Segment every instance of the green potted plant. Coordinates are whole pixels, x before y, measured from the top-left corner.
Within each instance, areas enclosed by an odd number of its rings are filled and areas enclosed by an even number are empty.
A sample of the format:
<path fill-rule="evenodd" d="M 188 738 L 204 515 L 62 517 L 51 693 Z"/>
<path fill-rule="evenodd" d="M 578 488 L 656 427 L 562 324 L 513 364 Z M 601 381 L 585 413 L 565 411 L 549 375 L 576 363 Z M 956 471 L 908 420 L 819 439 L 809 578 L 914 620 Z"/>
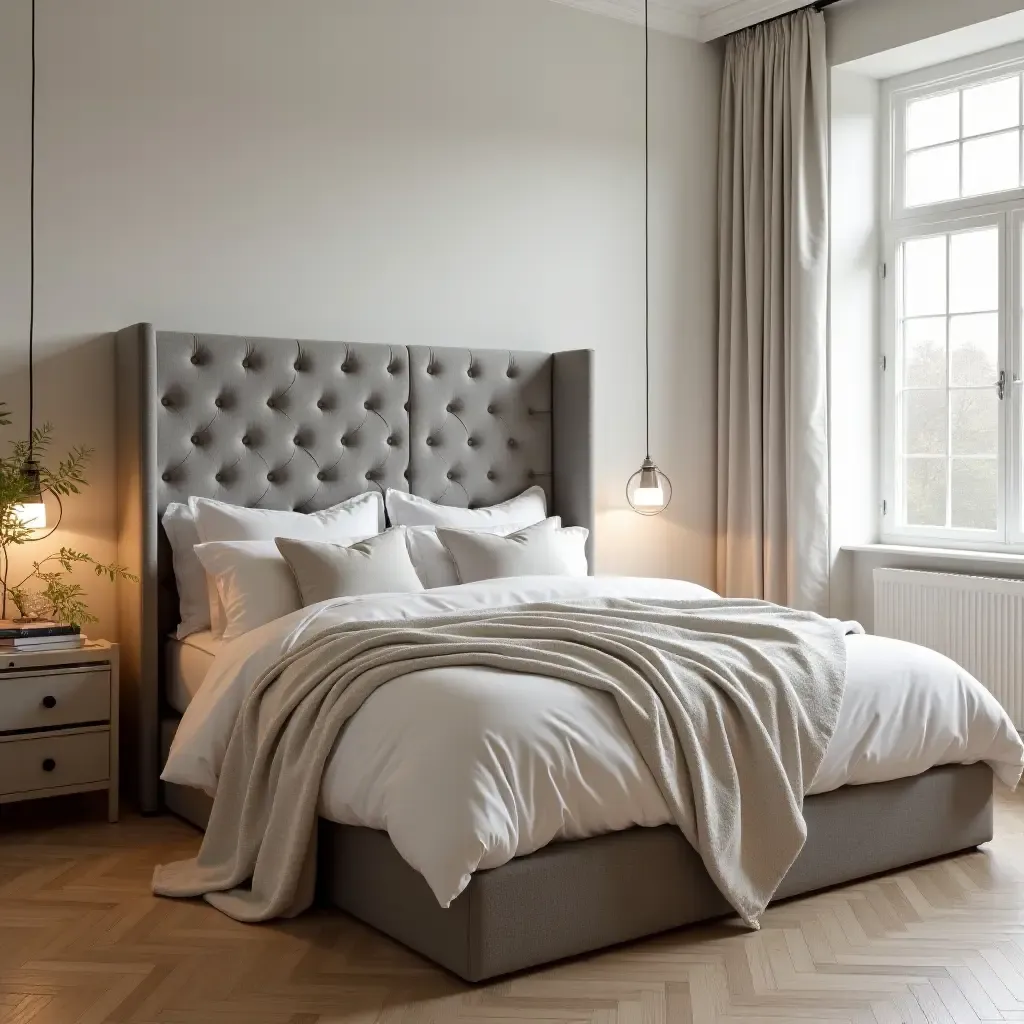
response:
<path fill-rule="evenodd" d="M 48 492 L 55 497 L 62 512 L 62 498 L 79 493 L 87 484 L 85 470 L 93 454 L 90 448 L 76 446 L 53 466 L 46 465 L 52 436 L 49 423 L 32 430 L 32 441 L 12 442 L 9 455 L 0 458 L 0 618 L 7 618 L 14 607 L 21 618 L 45 618 L 81 626 L 97 619 L 89 612 L 83 587 L 71 577 L 77 568 L 89 568 L 95 576 L 114 581 L 121 579 L 137 582 L 138 578 L 116 563 L 101 563 L 86 553 L 64 546 L 31 562 L 31 570 L 14 572 L 11 563 L 13 550 L 23 545 L 48 540 L 60 525 L 60 517 L 53 528 L 44 532 L 37 528 L 43 493 Z M 10 425 L 10 413 L 0 402 L 0 426 Z"/>

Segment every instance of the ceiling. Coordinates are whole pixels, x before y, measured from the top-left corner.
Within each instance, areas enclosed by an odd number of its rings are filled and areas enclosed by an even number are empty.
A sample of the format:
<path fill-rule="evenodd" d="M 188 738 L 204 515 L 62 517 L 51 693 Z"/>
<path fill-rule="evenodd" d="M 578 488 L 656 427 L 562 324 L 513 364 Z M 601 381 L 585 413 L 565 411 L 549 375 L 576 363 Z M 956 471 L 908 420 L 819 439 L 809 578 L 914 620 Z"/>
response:
<path fill-rule="evenodd" d="M 704 41 L 709 41 L 767 19 L 790 12 L 807 5 L 808 0 L 650 0 L 650 20 L 652 28 Z M 644 0 L 554 0 L 561 3 L 598 14 L 638 24 L 644 22 Z"/>

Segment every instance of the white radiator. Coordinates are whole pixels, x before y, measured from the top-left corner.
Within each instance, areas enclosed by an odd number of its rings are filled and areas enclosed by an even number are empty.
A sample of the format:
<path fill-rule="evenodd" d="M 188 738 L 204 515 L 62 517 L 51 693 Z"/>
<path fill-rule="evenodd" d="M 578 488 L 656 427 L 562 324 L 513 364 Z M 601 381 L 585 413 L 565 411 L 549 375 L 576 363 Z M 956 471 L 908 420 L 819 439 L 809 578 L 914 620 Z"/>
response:
<path fill-rule="evenodd" d="M 874 632 L 929 647 L 953 659 L 985 685 L 1000 701 L 1019 730 L 1024 730 L 1024 581 L 941 573 L 880 568 L 874 570 Z"/>

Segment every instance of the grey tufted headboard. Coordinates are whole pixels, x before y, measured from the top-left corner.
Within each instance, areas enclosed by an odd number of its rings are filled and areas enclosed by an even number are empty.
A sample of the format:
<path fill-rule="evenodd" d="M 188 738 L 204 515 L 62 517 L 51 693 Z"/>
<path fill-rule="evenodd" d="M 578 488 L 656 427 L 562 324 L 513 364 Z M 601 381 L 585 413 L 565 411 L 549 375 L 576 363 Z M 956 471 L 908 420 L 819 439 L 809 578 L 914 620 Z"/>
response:
<path fill-rule="evenodd" d="M 375 345 L 172 333 L 142 324 L 117 332 L 118 432 L 118 560 L 140 574 L 143 583 L 118 589 L 124 706 L 131 717 L 121 735 L 137 735 L 140 801 L 145 812 L 158 809 L 158 732 L 162 706 L 163 641 L 179 619 L 170 551 L 159 522 L 167 504 L 200 495 L 244 506 L 315 511 L 370 489 L 400 488 L 445 504 L 464 506 L 493 505 L 537 483 L 547 490 L 550 510 L 569 524 L 593 527 L 592 352 L 585 350 L 552 354 L 475 349 Z"/>

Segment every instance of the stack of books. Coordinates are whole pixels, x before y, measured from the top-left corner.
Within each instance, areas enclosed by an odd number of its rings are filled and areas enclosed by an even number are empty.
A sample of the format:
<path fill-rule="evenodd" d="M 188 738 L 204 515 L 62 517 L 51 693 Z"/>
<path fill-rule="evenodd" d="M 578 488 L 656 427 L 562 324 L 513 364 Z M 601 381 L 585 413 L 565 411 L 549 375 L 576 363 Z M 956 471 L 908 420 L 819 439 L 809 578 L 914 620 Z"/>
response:
<path fill-rule="evenodd" d="M 0 619 L 0 653 L 64 650 L 83 647 L 85 640 L 78 626 L 62 624 L 43 620 L 24 622 Z"/>

